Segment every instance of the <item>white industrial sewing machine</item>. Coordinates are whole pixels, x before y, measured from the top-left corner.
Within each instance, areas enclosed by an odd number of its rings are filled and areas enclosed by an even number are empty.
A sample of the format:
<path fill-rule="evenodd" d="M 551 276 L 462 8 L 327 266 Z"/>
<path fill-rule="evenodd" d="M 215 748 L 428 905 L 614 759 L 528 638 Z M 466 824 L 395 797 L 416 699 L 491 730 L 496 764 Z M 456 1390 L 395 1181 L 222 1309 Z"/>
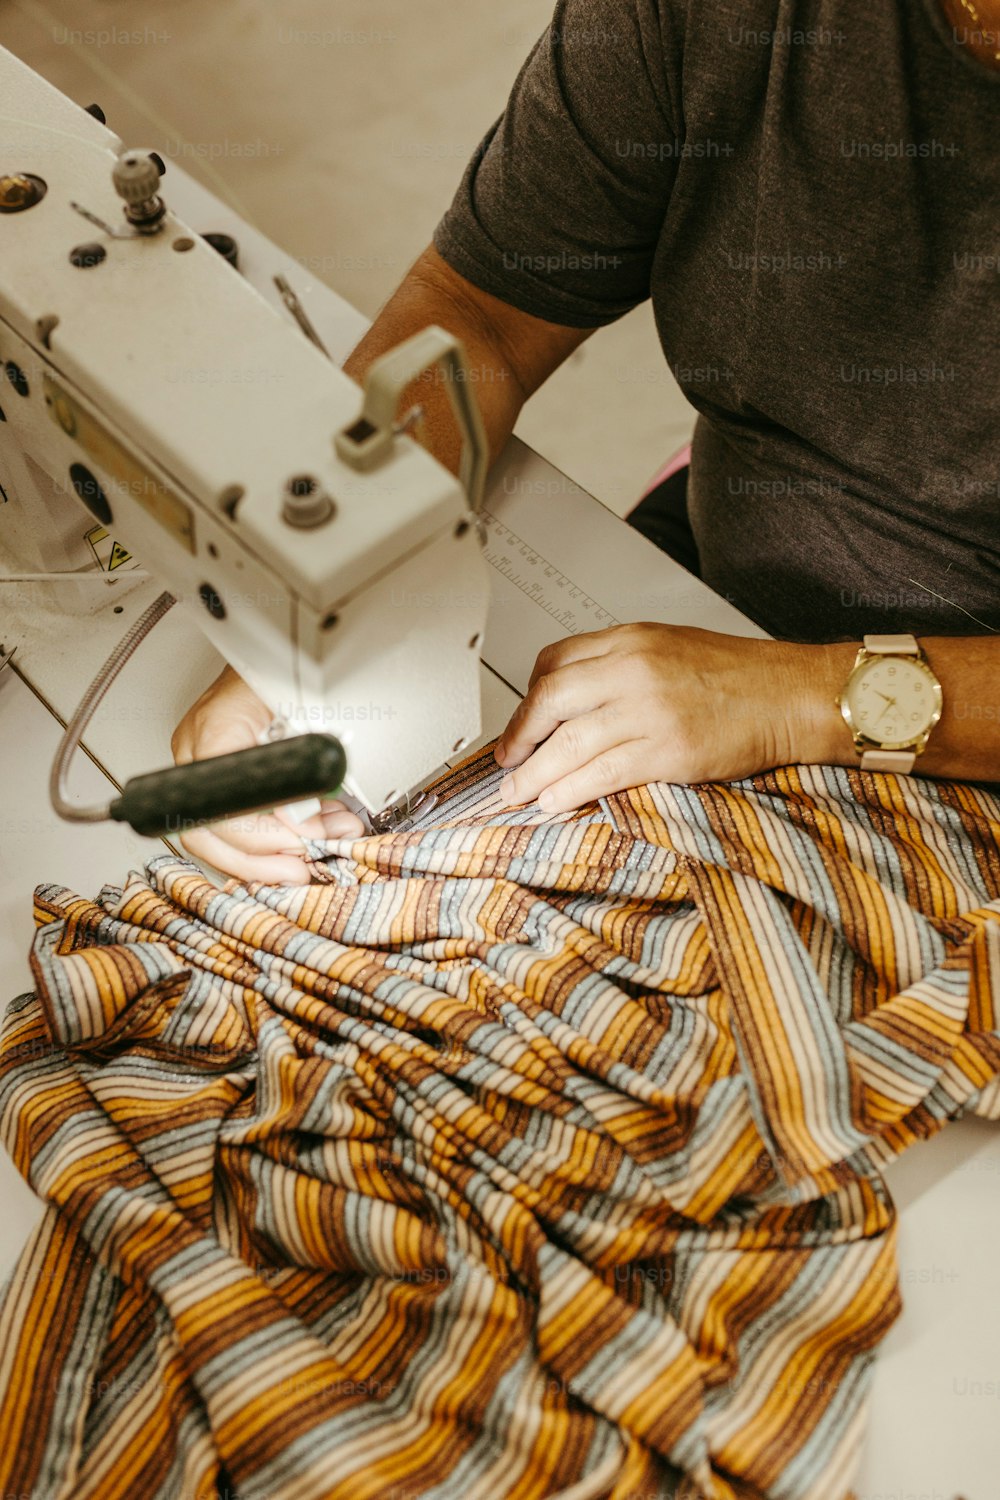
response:
<path fill-rule="evenodd" d="M 490 594 L 479 512 L 488 456 L 481 418 L 465 379 L 461 346 L 441 329 L 429 328 L 377 362 L 362 392 L 332 361 L 286 283 L 299 328 L 278 313 L 214 247 L 172 213 L 162 160 L 147 151 L 124 151 L 113 133 L 6 54 L 0 96 L 9 114 L 0 180 L 0 334 L 7 485 L 3 544 L 8 567 L 39 575 L 95 568 L 95 538 L 141 559 L 290 730 L 335 730 L 347 757 L 312 733 L 228 760 L 206 796 L 204 766 L 173 770 L 127 793 L 111 813 L 147 833 L 341 786 L 373 813 L 393 819 L 409 808 L 409 794 L 480 734 L 479 660 Z M 398 398 L 410 380 L 440 361 L 465 442 L 460 483 L 395 424 Z M 342 717 L 339 708 L 366 697 L 394 707 L 393 724 Z M 83 612 L 108 606 L 92 586 L 77 602 Z M 227 366 L 258 374 L 244 382 L 210 378 Z M 57 786 L 55 804 L 64 817 L 77 815 Z M 427 608 L 434 596 L 447 596 L 447 608 Z"/>
<path fill-rule="evenodd" d="M 0 677 L 0 970 L 6 979 L 0 1005 L 30 986 L 31 887 L 52 880 L 89 894 L 164 848 L 114 820 L 75 829 L 52 813 L 47 764 L 89 681 L 167 590 L 179 601 L 126 663 L 84 731 L 74 777 L 79 795 L 110 798 L 133 778 L 169 762 L 169 734 L 183 711 L 229 659 L 292 730 L 329 731 L 346 751 L 346 790 L 360 810 L 406 819 L 407 793 L 506 725 L 541 647 L 559 636 L 641 618 L 759 636 L 757 628 L 515 437 L 493 467 L 477 514 L 480 475 L 473 437 L 460 484 L 406 436 L 392 436 L 386 405 L 368 418 L 377 433 L 336 442 L 360 418 L 363 393 L 336 368 L 363 335 L 367 320 L 172 163 L 155 193 L 169 208 L 156 232 L 132 235 L 112 177 L 122 145 L 102 124 L 0 48 L 0 178 L 40 178 L 46 193 L 30 207 L 0 214 L 0 579 L 0 661 L 15 653 Z M 985 1123 L 966 1119 L 902 1158 L 888 1173 L 900 1214 L 900 1278 L 907 1309 L 877 1358 L 872 1421 L 857 1493 L 862 1500 L 994 1500 L 1000 1333 L 995 1247 L 1000 1235 L 1000 1138 Z M 38 1214 L 37 1203 L 0 1151 L 0 1279 L 6 1275 Z M 209 230 L 240 242 L 242 276 L 200 237 Z M 445 336 L 403 357 L 450 356 Z M 388 390 L 406 372 L 388 365 Z M 28 180 L 5 193 L 41 192 Z M 370 441 L 373 467 L 356 467 Z M 147 152 L 134 152 L 150 185 Z"/>

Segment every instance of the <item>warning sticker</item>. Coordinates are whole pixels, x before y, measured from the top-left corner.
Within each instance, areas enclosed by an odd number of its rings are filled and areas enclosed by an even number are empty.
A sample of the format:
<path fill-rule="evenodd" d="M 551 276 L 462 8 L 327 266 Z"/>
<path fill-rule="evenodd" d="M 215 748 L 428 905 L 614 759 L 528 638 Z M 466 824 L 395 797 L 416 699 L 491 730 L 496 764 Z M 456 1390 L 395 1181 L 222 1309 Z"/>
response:
<path fill-rule="evenodd" d="M 111 571 L 123 568 L 130 569 L 140 567 L 139 562 L 118 542 L 114 540 L 103 526 L 98 525 L 92 528 L 85 534 L 85 538 L 93 551 L 102 570 Z"/>

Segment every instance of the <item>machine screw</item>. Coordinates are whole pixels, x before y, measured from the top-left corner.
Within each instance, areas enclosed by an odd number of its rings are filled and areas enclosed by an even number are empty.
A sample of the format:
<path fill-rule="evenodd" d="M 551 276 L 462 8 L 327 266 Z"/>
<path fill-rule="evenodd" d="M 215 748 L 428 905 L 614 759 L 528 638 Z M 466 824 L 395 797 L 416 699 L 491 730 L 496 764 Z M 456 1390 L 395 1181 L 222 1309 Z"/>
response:
<path fill-rule="evenodd" d="M 282 518 L 289 525 L 300 528 L 313 528 L 326 522 L 333 516 L 335 507 L 332 500 L 322 489 L 314 476 L 300 475 L 290 479 L 285 487 L 282 509 Z"/>

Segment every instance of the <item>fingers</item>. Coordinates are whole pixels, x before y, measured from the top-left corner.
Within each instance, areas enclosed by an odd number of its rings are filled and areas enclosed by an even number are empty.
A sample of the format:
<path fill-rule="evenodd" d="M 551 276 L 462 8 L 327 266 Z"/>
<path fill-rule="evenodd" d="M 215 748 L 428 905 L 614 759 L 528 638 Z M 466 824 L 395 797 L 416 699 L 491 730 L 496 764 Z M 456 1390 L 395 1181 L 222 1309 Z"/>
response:
<path fill-rule="evenodd" d="M 284 843 L 289 847 L 294 847 L 300 838 L 321 839 L 325 837 L 325 827 L 321 809 L 316 813 L 297 821 L 287 805 L 278 805 L 273 810 L 273 814 L 255 814 L 257 820 L 266 820 L 268 829 L 276 822 L 283 831 Z"/>
<path fill-rule="evenodd" d="M 184 847 L 228 873 L 264 881 L 271 878 L 265 870 L 304 870 L 304 838 L 321 842 L 331 839 L 365 836 L 367 830 L 362 819 L 339 804 L 332 805 L 333 810 L 313 816 L 294 826 L 282 818 L 278 809 L 275 814 L 249 814 L 222 820 L 187 831 L 180 840 Z"/>
<path fill-rule="evenodd" d="M 321 814 L 326 838 L 360 837 L 367 836 L 369 831 L 364 822 L 359 816 L 346 809 L 340 812 L 325 812 Z"/>
<path fill-rule="evenodd" d="M 537 794 L 528 793 L 545 811 L 556 813 L 576 809 L 596 799 L 640 784 L 647 778 L 643 771 L 643 760 L 649 756 L 650 746 L 648 741 L 634 740 L 615 745 L 602 751 L 586 764 L 556 778 Z M 532 765 L 533 757 L 524 770 Z"/>
<path fill-rule="evenodd" d="M 611 787 L 610 781 L 623 770 L 627 759 L 626 749 L 633 742 L 623 733 L 616 715 L 598 711 L 576 717 L 560 725 L 528 759 L 502 781 L 499 789 L 502 800 L 512 805 L 537 801 L 547 810 L 566 810 L 612 790 L 621 790 L 622 781 Z M 542 801 L 543 794 L 550 789 L 557 794 Z M 577 802 L 565 799 L 578 795 Z"/>
<path fill-rule="evenodd" d="M 208 863 L 221 872 L 243 880 L 274 884 L 302 884 L 311 881 L 303 837 L 322 843 L 331 839 L 363 836 L 368 832 L 362 819 L 338 803 L 329 803 L 331 810 L 306 820 L 294 830 L 277 815 L 258 814 L 228 819 L 190 829 L 181 836 L 180 843 L 188 853 Z"/>
<path fill-rule="evenodd" d="M 599 631 L 580 633 L 549 644 L 539 652 L 529 680 L 529 692 L 539 678 L 575 661 L 604 656 L 618 648 L 618 626 Z"/>
<path fill-rule="evenodd" d="M 270 855 L 282 853 L 299 854 L 303 847 L 303 838 L 324 839 L 326 835 L 321 818 L 317 816 L 296 827 L 270 813 L 248 812 L 213 822 L 210 826 L 219 839 L 248 855 Z"/>
<path fill-rule="evenodd" d="M 248 855 L 235 847 L 208 827 L 200 827 L 187 831 L 179 841 L 189 854 L 204 861 L 225 875 L 235 876 L 246 883 L 255 881 L 268 884 L 309 884 L 312 878 L 304 858 L 292 854 Z"/>
<path fill-rule="evenodd" d="M 359 837 L 368 835 L 369 830 L 363 818 L 348 808 L 344 802 L 336 798 L 322 797 L 320 801 L 320 813 L 327 837 L 335 838 L 351 836 Z"/>
<path fill-rule="evenodd" d="M 518 765 L 562 724 L 606 706 L 609 690 L 607 665 L 598 658 L 585 658 L 567 664 L 537 678 L 528 693 L 515 710 L 494 752 L 499 764 L 510 767 Z"/>
<path fill-rule="evenodd" d="M 615 626 L 599 631 L 582 633 L 549 644 L 539 652 L 529 680 L 528 693 L 493 749 L 499 765 L 515 765 L 528 754 L 533 745 L 526 743 L 520 733 L 526 705 L 529 712 L 535 709 L 539 701 L 539 692 L 544 693 L 552 686 L 538 687 L 570 666 L 578 669 L 588 662 L 599 665 L 602 659 L 627 647 L 629 639 L 637 627 L 631 626 Z"/>
<path fill-rule="evenodd" d="M 508 804 L 523 804 L 536 800 L 545 810 L 566 811 L 632 784 L 641 771 L 641 757 L 649 751 L 645 736 L 649 685 L 643 663 L 650 626 L 630 624 L 552 644 L 539 654 L 527 694 L 513 714 L 493 753 L 499 764 L 515 769 L 501 782 L 500 795 Z"/>

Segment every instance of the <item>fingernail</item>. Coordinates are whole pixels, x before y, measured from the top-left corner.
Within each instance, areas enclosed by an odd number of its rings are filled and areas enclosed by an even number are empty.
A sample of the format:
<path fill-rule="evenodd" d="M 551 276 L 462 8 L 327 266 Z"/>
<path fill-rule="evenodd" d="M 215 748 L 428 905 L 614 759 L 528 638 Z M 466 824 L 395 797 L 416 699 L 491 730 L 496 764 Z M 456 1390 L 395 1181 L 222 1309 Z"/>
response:
<path fill-rule="evenodd" d="M 303 822 L 319 813 L 320 809 L 320 803 L 318 797 L 310 797 L 283 804 L 282 811 L 286 816 L 282 820 L 291 822 L 293 826 Z"/>
<path fill-rule="evenodd" d="M 506 776 L 501 782 L 499 788 L 499 793 L 501 801 L 505 803 L 512 803 L 514 800 L 514 779 L 510 776 Z"/>
<path fill-rule="evenodd" d="M 300 834 L 295 834 L 295 830 L 289 830 L 298 840 L 298 847 L 290 847 L 281 851 L 284 854 L 292 856 L 299 856 L 304 852 L 308 854 L 311 841 L 305 836 Z"/>
<path fill-rule="evenodd" d="M 555 800 L 554 793 L 550 790 L 545 790 L 538 796 L 537 800 L 538 804 L 541 808 L 546 810 L 552 807 Z"/>
<path fill-rule="evenodd" d="M 501 740 L 495 746 L 494 753 L 495 759 L 499 765 L 503 765 L 506 755 L 506 748 Z"/>

